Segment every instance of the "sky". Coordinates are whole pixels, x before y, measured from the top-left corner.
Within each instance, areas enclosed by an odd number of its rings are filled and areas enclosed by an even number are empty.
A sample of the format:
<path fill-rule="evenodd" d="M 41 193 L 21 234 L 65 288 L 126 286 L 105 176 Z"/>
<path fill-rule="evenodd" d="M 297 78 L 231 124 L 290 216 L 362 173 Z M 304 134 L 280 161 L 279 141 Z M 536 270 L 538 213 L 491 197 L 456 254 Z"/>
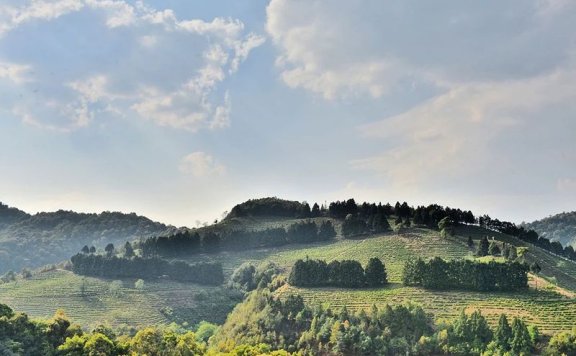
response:
<path fill-rule="evenodd" d="M 89 212 L 112 211 L 134 212 L 174 226 L 191 226 L 219 219 L 236 204 L 251 198 L 271 196 L 313 203 L 354 198 L 358 201 L 385 202 L 407 201 L 413 205 L 436 203 L 516 222 L 529 221 L 576 208 L 576 2 L 569 0 L 418 1 L 414 0 L 222 0 L 200 1 L 57 0 L 43 1 L 3 0 L 0 4 L 0 201 L 28 212 L 70 210 Z"/>

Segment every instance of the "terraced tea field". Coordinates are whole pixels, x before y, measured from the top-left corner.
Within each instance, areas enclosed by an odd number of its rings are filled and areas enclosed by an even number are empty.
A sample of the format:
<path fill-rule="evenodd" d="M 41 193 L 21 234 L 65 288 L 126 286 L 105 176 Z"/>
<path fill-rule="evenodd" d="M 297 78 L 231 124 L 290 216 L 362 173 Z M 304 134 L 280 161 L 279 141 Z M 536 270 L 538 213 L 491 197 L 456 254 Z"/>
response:
<path fill-rule="evenodd" d="M 467 236 L 471 236 L 475 242 L 485 236 L 493 237 L 497 240 L 513 244 L 519 247 L 525 247 L 527 250 L 525 257 L 528 263 L 535 261 L 540 265 L 542 269 L 540 275 L 561 287 L 574 291 L 576 291 L 576 263 L 552 254 L 549 252 L 519 240 L 511 236 L 503 234 L 493 231 L 489 231 L 476 226 L 465 226 L 456 230 L 462 244 L 467 240 Z"/>
<path fill-rule="evenodd" d="M 399 235 L 390 233 L 363 239 L 346 239 L 338 238 L 334 241 L 311 244 L 295 244 L 274 248 L 237 252 L 223 252 L 212 256 L 201 255 L 193 256 L 185 261 L 190 262 L 211 259 L 221 262 L 228 273 L 245 261 L 256 263 L 267 260 L 277 263 L 287 273 L 296 260 L 308 258 L 313 259 L 322 259 L 326 261 L 348 259 L 354 259 L 366 264 L 371 257 L 379 257 L 385 264 L 390 278 L 399 282 L 404 263 L 408 260 L 419 257 L 428 258 L 439 256 L 449 259 L 472 256 L 472 252 L 464 245 L 455 240 L 440 238 L 436 232 L 425 229 L 413 228 L 409 232 Z"/>
<path fill-rule="evenodd" d="M 72 321 L 91 328 L 99 324 L 106 324 L 117 327 L 122 325 L 133 326 L 142 326 L 169 323 L 173 321 L 195 324 L 203 320 L 220 323 L 224 321 L 227 314 L 241 298 L 220 287 L 209 287 L 166 281 L 146 282 L 142 291 L 134 288 L 134 280 L 123 280 L 120 288 L 111 287 L 113 281 L 87 277 L 85 278 L 63 270 L 56 270 L 35 275 L 30 279 L 0 285 L 0 302 L 8 305 L 16 310 L 25 312 L 35 318 L 51 318 L 57 309 L 63 309 Z M 81 287 L 84 283 L 85 289 L 82 296 Z"/>
<path fill-rule="evenodd" d="M 570 299 L 553 292 L 532 290 L 528 292 L 510 293 L 486 293 L 455 291 L 437 292 L 394 284 L 386 288 L 371 290 L 347 290 L 331 288 L 297 288 L 288 286 L 281 291 L 282 294 L 295 293 L 302 295 L 307 303 L 315 304 L 324 303 L 336 310 L 345 305 L 349 310 L 370 309 L 372 305 L 383 307 L 387 304 L 403 304 L 414 303 L 423 307 L 426 312 L 433 313 L 436 318 L 452 319 L 458 316 L 462 309 L 471 312 L 479 309 L 487 318 L 492 325 L 496 325 L 500 314 L 504 313 L 520 317 L 530 324 L 537 325 L 541 332 L 550 334 L 562 331 L 571 331 L 576 321 L 576 299 Z"/>
<path fill-rule="evenodd" d="M 195 255 L 183 260 L 190 262 L 209 260 L 221 261 L 228 276 L 241 264 L 248 261 L 257 264 L 264 261 L 272 261 L 279 265 L 286 277 L 296 260 L 304 258 L 330 260 L 354 259 L 366 264 L 370 257 L 379 257 L 385 263 L 391 287 L 376 290 L 314 289 L 296 289 L 286 285 L 282 292 L 299 292 L 309 303 L 328 302 L 334 307 L 345 305 L 353 309 L 368 308 L 373 304 L 380 305 L 411 302 L 421 304 L 423 308 L 441 318 L 456 317 L 464 307 L 468 310 L 480 309 L 493 323 L 501 312 L 522 316 L 525 320 L 538 326 L 544 332 L 550 333 L 562 330 L 570 330 L 576 323 L 576 299 L 572 299 L 576 286 L 576 264 L 554 256 L 538 248 L 524 244 L 511 237 L 476 227 L 465 227 L 457 230 L 456 237 L 442 239 L 436 231 L 420 228 L 411 228 L 400 234 L 390 233 L 362 239 L 344 239 L 339 236 L 334 241 L 311 244 L 296 244 L 273 248 L 234 252 L 222 252 L 211 255 Z M 134 280 L 124 280 L 119 293 L 110 293 L 111 280 L 87 278 L 85 297 L 80 292 L 82 277 L 60 270 L 36 275 L 31 279 L 0 285 L 0 302 L 36 317 L 50 317 L 61 307 L 75 321 L 90 326 L 103 322 L 117 326 L 123 324 L 137 326 L 175 321 L 193 324 L 203 320 L 221 323 L 234 305 L 240 301 L 239 296 L 223 287 L 209 287 L 165 281 L 146 281 L 144 291 L 134 289 Z M 400 285 L 402 269 L 405 261 L 420 257 L 427 258 L 438 256 L 446 259 L 475 258 L 466 243 L 469 235 L 477 240 L 486 235 L 527 248 L 526 257 L 528 261 L 537 260 L 542 267 L 542 276 L 567 290 L 563 295 L 552 292 L 553 285 L 543 292 L 544 281 L 539 282 L 539 291 L 512 293 L 434 292 L 416 288 L 407 288 Z M 259 227 L 272 227 L 275 221 L 261 221 Z M 291 224 L 294 220 L 281 220 L 278 224 Z"/>

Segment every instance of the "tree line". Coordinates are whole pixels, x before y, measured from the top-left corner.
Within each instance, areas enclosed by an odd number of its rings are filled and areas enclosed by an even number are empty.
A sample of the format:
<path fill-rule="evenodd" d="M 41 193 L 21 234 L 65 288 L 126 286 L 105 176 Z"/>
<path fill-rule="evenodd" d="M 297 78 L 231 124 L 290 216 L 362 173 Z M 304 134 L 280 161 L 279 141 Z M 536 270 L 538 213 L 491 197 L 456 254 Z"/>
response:
<path fill-rule="evenodd" d="M 156 257 L 148 258 L 144 258 L 138 257 L 128 258 L 106 255 L 86 254 L 80 253 L 71 257 L 72 271 L 77 274 L 89 276 L 111 278 L 138 278 L 147 279 L 166 278 L 182 282 L 189 282 L 208 285 L 221 285 L 224 279 L 222 264 L 213 262 L 201 262 L 190 264 L 180 261 L 170 262 Z"/>
<path fill-rule="evenodd" d="M 311 287 L 330 286 L 348 288 L 375 287 L 382 286 L 388 283 L 387 279 L 387 275 L 384 263 L 379 258 L 371 258 L 368 263 L 365 270 L 359 262 L 354 260 L 332 261 L 329 263 L 323 260 L 300 259 L 296 261 L 291 270 L 288 281 L 291 285 L 303 287 Z"/>
<path fill-rule="evenodd" d="M 282 227 L 254 231 L 238 230 L 231 230 L 218 232 L 208 231 L 201 234 L 197 231 L 182 231 L 169 236 L 160 236 L 147 239 L 141 242 L 139 246 L 144 256 L 162 256 L 166 257 L 190 255 L 196 253 L 211 253 L 223 250 L 241 250 L 255 248 L 280 246 L 292 243 L 308 243 L 331 240 L 337 235 L 331 220 L 325 220 L 318 225 L 315 221 L 308 220 L 292 224 L 286 229 Z"/>
<path fill-rule="evenodd" d="M 401 279 L 403 284 L 409 286 L 420 286 L 427 289 L 444 290 L 499 291 L 514 291 L 528 288 L 528 266 L 522 263 L 515 262 L 497 263 L 493 261 L 485 263 L 468 260 L 456 260 L 446 261 L 438 256 L 428 261 L 420 259 L 406 261 Z"/>
<path fill-rule="evenodd" d="M 348 215 L 352 215 L 352 235 L 359 235 L 371 232 L 369 228 L 362 228 L 362 224 L 359 220 L 367 221 L 368 217 L 377 213 L 386 216 L 396 216 L 396 224 L 400 225 L 405 224 L 423 225 L 433 228 L 437 228 L 439 223 L 444 219 L 453 227 L 463 224 L 476 224 L 481 227 L 510 235 L 570 260 L 576 261 L 576 250 L 570 245 L 563 246 L 559 241 L 552 241 L 543 236 L 539 236 L 537 232 L 532 229 L 528 229 L 523 226 L 519 226 L 513 223 L 492 218 L 488 215 L 475 216 L 470 210 L 463 210 L 456 208 L 445 207 L 435 204 L 424 206 L 411 207 L 407 202 L 398 202 L 393 206 L 389 204 L 373 204 L 368 203 L 358 204 L 352 199 L 330 203 L 327 211 L 327 215 L 334 218 L 345 219 Z"/>

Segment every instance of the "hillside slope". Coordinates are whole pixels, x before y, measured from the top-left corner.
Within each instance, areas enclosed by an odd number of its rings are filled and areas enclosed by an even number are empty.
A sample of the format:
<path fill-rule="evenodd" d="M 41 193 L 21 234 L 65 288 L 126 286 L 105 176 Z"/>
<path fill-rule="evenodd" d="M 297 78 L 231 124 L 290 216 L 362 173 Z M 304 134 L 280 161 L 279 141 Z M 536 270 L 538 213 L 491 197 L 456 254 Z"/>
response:
<path fill-rule="evenodd" d="M 9 270 L 19 271 L 23 268 L 33 268 L 48 264 L 57 263 L 67 259 L 86 245 L 104 248 L 106 244 L 112 243 L 120 247 L 125 241 L 160 234 L 167 234 L 172 228 L 144 217 L 133 214 L 125 214 L 117 212 L 105 212 L 98 214 L 77 213 L 70 211 L 43 212 L 31 215 L 15 208 L 10 208 L 0 203 L 0 274 Z"/>
<path fill-rule="evenodd" d="M 571 212 L 565 212 L 548 217 L 529 223 L 524 224 L 527 228 L 532 229 L 539 233 L 539 235 L 543 236 L 553 241 L 559 241 L 563 246 L 570 245 L 576 248 L 576 211 Z"/>
<path fill-rule="evenodd" d="M 223 251 L 212 254 L 197 254 L 180 260 L 188 262 L 217 261 L 222 263 L 228 276 L 245 261 L 256 264 L 266 261 L 277 263 L 286 277 L 295 261 L 304 258 L 331 260 L 355 259 L 364 264 L 373 256 L 384 260 L 391 285 L 380 289 L 295 288 L 287 285 L 278 294 L 297 292 L 309 303 L 328 303 L 335 308 L 345 305 L 354 310 L 368 308 L 373 304 L 380 306 L 413 302 L 422 305 L 425 310 L 441 318 L 455 318 L 463 308 L 469 310 L 480 309 L 493 324 L 500 312 L 521 316 L 547 333 L 571 329 L 576 322 L 576 300 L 570 290 L 576 290 L 576 264 L 551 254 L 537 247 L 529 246 L 513 237 L 474 226 L 464 226 L 457 229 L 454 237 L 442 238 L 437 230 L 421 227 L 406 228 L 399 234 L 393 232 L 356 239 L 345 239 L 339 234 L 334 241 L 303 244 L 290 244 L 278 247 L 238 251 Z M 139 325 L 176 321 L 194 324 L 204 319 L 220 324 L 240 299 L 225 288 L 171 282 L 163 280 L 147 281 L 144 292 L 134 289 L 134 280 L 122 280 L 121 293 L 115 294 L 110 291 L 111 280 L 87 278 L 89 295 L 87 300 L 80 297 L 82 278 L 64 270 L 35 275 L 32 280 L 20 280 L 0 285 L 0 300 L 33 316 L 50 316 L 61 306 L 76 320 L 89 325 L 99 322 L 105 322 L 117 326 L 122 324 Z M 519 247 L 527 247 L 523 257 L 528 261 L 537 261 L 542 267 L 541 276 L 558 285 L 530 276 L 532 289 L 528 292 L 510 293 L 492 292 L 488 293 L 451 291 L 436 292 L 400 285 L 404 262 L 418 257 L 427 258 L 438 256 L 448 259 L 473 258 L 473 250 L 467 246 L 468 235 L 476 242 L 483 236 L 493 237 L 496 241 L 507 242 Z M 277 218 L 239 218 L 235 228 L 259 230 L 275 226 L 287 226 L 302 219 Z M 339 232 L 340 221 L 331 219 Z M 211 228 L 224 228 L 220 225 Z"/>

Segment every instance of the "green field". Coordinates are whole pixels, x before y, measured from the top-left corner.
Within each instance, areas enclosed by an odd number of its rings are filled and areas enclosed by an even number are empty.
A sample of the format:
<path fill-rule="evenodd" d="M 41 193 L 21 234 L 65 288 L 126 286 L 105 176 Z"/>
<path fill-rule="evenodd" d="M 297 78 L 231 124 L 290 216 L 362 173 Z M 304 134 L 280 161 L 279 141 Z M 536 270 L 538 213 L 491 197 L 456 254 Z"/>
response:
<path fill-rule="evenodd" d="M 568 297 L 576 288 L 576 264 L 552 255 L 538 248 L 526 245 L 511 237 L 476 227 L 464 227 L 458 229 L 455 237 L 443 238 L 435 231 L 422 228 L 411 228 L 400 234 L 390 233 L 368 238 L 347 240 L 337 237 L 336 241 L 302 245 L 290 245 L 274 248 L 235 252 L 223 252 L 213 255 L 194 255 L 184 261 L 218 260 L 222 263 L 228 275 L 243 262 L 273 261 L 280 266 L 284 275 L 288 275 L 295 260 L 304 258 L 330 260 L 355 259 L 365 264 L 372 256 L 384 260 L 391 286 L 377 290 L 349 290 L 329 288 L 299 289 L 287 286 L 278 293 L 299 292 L 309 303 L 327 303 L 336 308 L 345 305 L 352 309 L 369 308 L 372 304 L 381 305 L 414 302 L 439 318 L 454 318 L 463 308 L 467 310 L 480 309 L 493 323 L 501 312 L 520 316 L 547 333 L 571 329 L 576 323 L 576 299 Z M 209 287 L 165 281 L 146 281 L 143 292 L 134 288 L 134 280 L 124 280 L 119 295 L 109 292 L 111 281 L 86 277 L 87 289 L 84 298 L 80 293 L 82 278 L 66 271 L 59 270 L 35 275 L 32 279 L 0 285 L 0 301 L 36 317 L 48 317 L 61 307 L 75 321 L 88 326 L 103 322 L 116 326 L 124 324 L 137 326 L 175 321 L 194 324 L 202 320 L 222 322 L 235 303 L 240 299 L 224 287 Z M 525 256 L 528 261 L 537 260 L 542 267 L 541 276 L 558 286 L 540 280 L 539 290 L 532 289 L 528 292 L 511 293 L 447 292 L 434 292 L 416 288 L 403 287 L 400 283 L 404 262 L 418 257 L 427 258 L 438 256 L 448 259 L 461 258 L 475 258 L 466 243 L 469 235 L 476 241 L 485 235 L 528 248 Z M 267 221 L 254 225 L 260 228 L 288 224 L 295 220 Z"/>
<path fill-rule="evenodd" d="M 90 328 L 102 324 L 118 327 L 127 326 L 133 327 L 160 324 L 167 324 L 174 321 L 180 323 L 187 322 L 192 325 L 204 320 L 218 323 L 222 323 L 235 304 L 241 301 L 241 297 L 221 287 L 210 287 L 167 281 L 146 281 L 143 289 L 139 290 L 134 287 L 135 280 L 122 280 L 122 287 L 117 290 L 111 290 L 112 280 L 108 280 L 79 276 L 65 270 L 56 270 L 38 274 L 29 279 L 0 285 L 0 303 L 6 304 L 16 310 L 25 312 L 31 316 L 41 318 L 49 318 L 59 309 L 63 309 L 72 321 Z M 85 284 L 84 296 L 80 287 Z"/>

